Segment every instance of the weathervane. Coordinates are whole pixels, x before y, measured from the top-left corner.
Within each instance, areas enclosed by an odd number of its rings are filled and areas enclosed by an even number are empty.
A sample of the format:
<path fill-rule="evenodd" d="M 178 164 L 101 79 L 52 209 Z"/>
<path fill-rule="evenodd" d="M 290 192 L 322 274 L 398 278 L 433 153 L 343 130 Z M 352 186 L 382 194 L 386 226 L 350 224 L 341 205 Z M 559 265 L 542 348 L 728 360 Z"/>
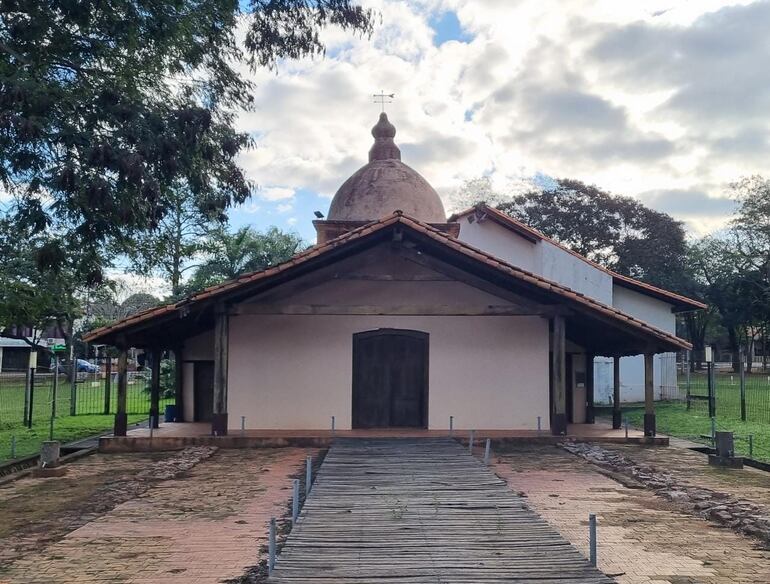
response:
<path fill-rule="evenodd" d="M 396 94 L 385 94 L 383 89 L 380 94 L 373 94 L 374 99 L 374 103 L 379 103 L 382 107 L 383 114 L 385 110 L 385 104 L 392 102 Z"/>

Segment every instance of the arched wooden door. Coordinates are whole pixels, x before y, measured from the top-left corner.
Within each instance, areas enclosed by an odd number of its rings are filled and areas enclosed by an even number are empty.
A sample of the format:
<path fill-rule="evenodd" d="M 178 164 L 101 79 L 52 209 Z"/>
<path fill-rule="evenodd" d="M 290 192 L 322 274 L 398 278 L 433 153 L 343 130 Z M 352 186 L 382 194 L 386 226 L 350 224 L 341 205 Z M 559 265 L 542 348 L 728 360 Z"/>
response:
<path fill-rule="evenodd" d="M 380 329 L 354 334 L 353 339 L 353 371 L 352 428 L 404 427 L 427 428 L 428 410 L 428 334 L 423 332 L 397 329 Z"/>

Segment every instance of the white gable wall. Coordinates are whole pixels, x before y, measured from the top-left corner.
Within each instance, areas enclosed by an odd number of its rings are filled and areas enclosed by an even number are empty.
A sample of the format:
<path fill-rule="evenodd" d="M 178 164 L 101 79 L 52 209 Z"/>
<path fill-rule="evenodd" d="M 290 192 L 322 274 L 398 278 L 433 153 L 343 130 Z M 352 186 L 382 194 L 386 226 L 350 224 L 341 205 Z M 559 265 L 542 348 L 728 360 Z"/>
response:
<path fill-rule="evenodd" d="M 545 240 L 532 242 L 491 220 L 468 222 L 466 216 L 460 219 L 460 231 L 458 239 L 489 253 L 515 266 L 554 281 L 602 302 L 608 305 L 612 304 L 613 289 L 611 276 L 550 242 Z"/>

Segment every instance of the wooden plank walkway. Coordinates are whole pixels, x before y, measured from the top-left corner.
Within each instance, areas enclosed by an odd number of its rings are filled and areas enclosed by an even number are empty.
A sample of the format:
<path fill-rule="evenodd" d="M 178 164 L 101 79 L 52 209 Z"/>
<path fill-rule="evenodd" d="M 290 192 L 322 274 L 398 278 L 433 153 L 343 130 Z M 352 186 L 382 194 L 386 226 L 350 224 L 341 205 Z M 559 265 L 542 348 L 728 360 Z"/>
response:
<path fill-rule="evenodd" d="M 426 583 L 463 584 L 535 582 L 539 584 L 608 584 L 615 581 L 598 571 L 569 543 L 510 491 L 507 485 L 464 448 L 449 438 L 419 439 L 339 439 L 331 446 L 297 524 L 287 539 L 269 582 L 299 584 L 333 582 L 343 584 L 419 584 Z"/>

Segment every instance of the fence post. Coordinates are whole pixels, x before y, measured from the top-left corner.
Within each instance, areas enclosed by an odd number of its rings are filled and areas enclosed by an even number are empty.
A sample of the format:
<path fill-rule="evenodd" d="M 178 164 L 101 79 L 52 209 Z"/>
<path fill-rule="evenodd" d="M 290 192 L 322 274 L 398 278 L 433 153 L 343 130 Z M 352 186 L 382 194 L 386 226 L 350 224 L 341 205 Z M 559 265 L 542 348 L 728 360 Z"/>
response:
<path fill-rule="evenodd" d="M 749 446 L 749 458 L 753 458 L 753 434 L 749 434 L 748 436 Z"/>
<path fill-rule="evenodd" d="M 596 519 L 596 515 L 593 513 L 589 513 L 589 554 L 590 564 L 595 567 L 597 566 L 597 540 Z"/>
<path fill-rule="evenodd" d="M 107 415 L 110 413 L 111 401 L 111 388 L 112 366 L 112 359 L 105 347 L 106 362 L 105 365 L 105 375 L 104 398 L 104 414 Z"/>
<path fill-rule="evenodd" d="M 275 566 L 276 554 L 276 521 L 274 517 L 270 518 L 269 530 L 268 553 L 268 574 L 272 575 Z"/>
<path fill-rule="evenodd" d="M 712 446 L 716 445 L 715 444 L 716 436 L 716 422 L 715 417 L 711 417 L 710 419 L 711 423 L 711 438 Z"/>
<path fill-rule="evenodd" d="M 487 465 L 489 464 L 490 455 L 491 441 L 488 437 L 486 440 L 484 458 L 484 464 Z"/>
<path fill-rule="evenodd" d="M 53 441 L 54 426 L 54 422 L 56 415 L 56 404 L 58 389 L 58 380 L 59 358 L 58 354 L 54 352 L 54 370 L 52 390 L 51 411 L 49 433 L 49 440 Z"/>
<path fill-rule="evenodd" d="M 715 392 L 714 365 L 713 361 L 709 361 L 707 364 L 707 374 L 708 396 L 708 401 L 709 417 L 711 418 L 715 417 L 716 413 Z"/>
<path fill-rule="evenodd" d="M 739 353 L 739 370 L 740 392 L 740 404 L 741 420 L 745 422 L 747 418 L 746 407 L 746 398 L 745 393 L 746 387 L 745 370 L 744 353 L 742 348 Z"/>
<path fill-rule="evenodd" d="M 692 354 L 690 350 L 686 350 L 685 353 L 686 363 L 685 361 L 686 383 L 686 408 L 687 410 L 691 409 L 691 364 Z"/>
<path fill-rule="evenodd" d="M 29 409 L 27 423 L 27 427 L 31 429 L 33 419 L 34 397 L 35 376 L 37 357 L 37 353 L 33 351 L 30 355 L 30 365 L 31 363 L 30 372 L 29 395 Z M 34 354 L 34 360 L 32 357 Z"/>
<path fill-rule="evenodd" d="M 299 479 L 294 479 L 293 482 L 292 508 L 292 521 L 293 525 L 296 525 L 298 517 L 299 511 Z"/>
<path fill-rule="evenodd" d="M 30 410 L 29 406 L 30 392 L 31 374 L 31 370 L 29 366 L 26 370 L 25 381 L 24 402 L 23 421 L 23 425 L 26 426 L 27 424 Z"/>
<path fill-rule="evenodd" d="M 77 383 L 78 375 L 77 358 L 72 343 L 70 347 L 71 381 L 70 394 L 70 416 L 75 416 L 77 412 Z M 56 374 L 58 377 L 58 368 Z"/>
<path fill-rule="evenodd" d="M 305 495 L 306 499 L 309 496 L 311 488 L 312 480 L 312 457 L 307 455 L 306 462 L 306 476 Z"/>

